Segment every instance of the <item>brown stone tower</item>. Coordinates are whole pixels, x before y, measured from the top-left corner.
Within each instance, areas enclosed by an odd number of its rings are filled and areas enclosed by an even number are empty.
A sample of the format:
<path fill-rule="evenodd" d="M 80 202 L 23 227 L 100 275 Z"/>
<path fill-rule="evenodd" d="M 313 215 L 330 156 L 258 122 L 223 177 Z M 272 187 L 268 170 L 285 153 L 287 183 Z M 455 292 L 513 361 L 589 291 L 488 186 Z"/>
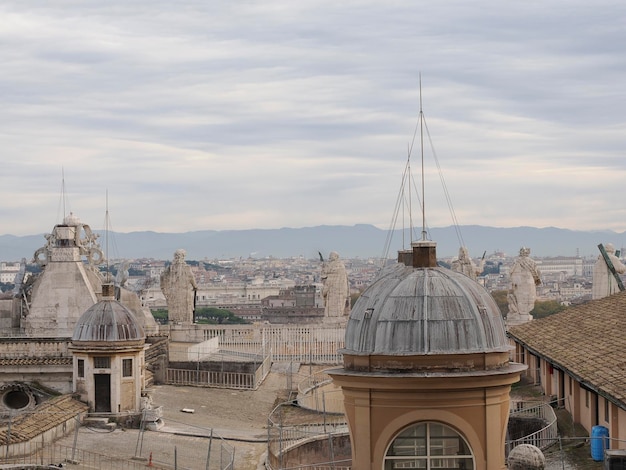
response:
<path fill-rule="evenodd" d="M 413 244 L 413 250 L 399 253 L 399 263 L 384 270 L 379 277 L 361 296 L 352 310 L 346 330 L 343 368 L 328 371 L 335 382 L 342 387 L 352 443 L 352 467 L 358 470 L 404 468 L 452 468 L 492 470 L 505 468 L 504 444 L 508 420 L 511 383 L 516 383 L 526 366 L 509 362 L 509 347 L 501 314 L 494 301 L 485 289 L 467 276 L 437 266 L 435 242 L 422 241 Z"/>

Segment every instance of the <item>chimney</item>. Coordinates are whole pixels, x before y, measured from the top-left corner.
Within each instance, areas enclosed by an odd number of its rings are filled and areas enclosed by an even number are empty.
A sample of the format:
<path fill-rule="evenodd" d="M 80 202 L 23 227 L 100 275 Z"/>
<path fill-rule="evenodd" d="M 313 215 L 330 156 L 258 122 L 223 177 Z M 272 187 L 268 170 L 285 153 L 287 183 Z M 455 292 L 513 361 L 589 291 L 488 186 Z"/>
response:
<path fill-rule="evenodd" d="M 114 300 L 115 298 L 115 286 L 112 284 L 108 284 L 108 283 L 102 285 L 102 299 L 105 300 Z"/>
<path fill-rule="evenodd" d="M 413 266 L 413 251 L 411 250 L 399 250 L 398 253 L 398 260 L 397 258 L 398 263 L 401 263 L 407 266 Z"/>
<path fill-rule="evenodd" d="M 412 259 L 412 266 L 415 268 L 420 268 L 437 267 L 436 248 L 436 242 L 432 241 L 421 240 L 412 243 L 413 254 Z"/>

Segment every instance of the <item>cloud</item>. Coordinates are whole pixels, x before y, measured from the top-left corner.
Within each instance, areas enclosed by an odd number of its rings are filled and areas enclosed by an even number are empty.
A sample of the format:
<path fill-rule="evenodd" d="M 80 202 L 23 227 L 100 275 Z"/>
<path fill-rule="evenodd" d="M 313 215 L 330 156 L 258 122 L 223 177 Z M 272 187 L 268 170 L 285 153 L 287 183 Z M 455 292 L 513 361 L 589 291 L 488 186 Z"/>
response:
<path fill-rule="evenodd" d="M 1 6 L 0 51 L 4 71 L 0 77 L 2 171 L 0 175 L 0 214 L 4 233 L 23 235 L 49 231 L 62 217 L 58 212 L 62 173 L 73 212 L 96 228 L 103 219 L 107 191 L 115 231 L 182 231 L 208 229 L 266 228 L 365 223 L 388 227 L 410 145 L 414 172 L 419 172 L 419 143 L 412 143 L 420 108 L 419 75 L 427 127 L 425 151 L 428 221 L 431 226 L 449 225 L 452 219 L 427 137 L 431 140 L 460 224 L 626 230 L 625 208 L 620 200 L 624 178 L 626 60 L 624 55 L 626 8 L 620 2 L 534 1 L 514 5 L 488 0 L 476 2 L 350 1 L 145 2 L 15 2 Z"/>

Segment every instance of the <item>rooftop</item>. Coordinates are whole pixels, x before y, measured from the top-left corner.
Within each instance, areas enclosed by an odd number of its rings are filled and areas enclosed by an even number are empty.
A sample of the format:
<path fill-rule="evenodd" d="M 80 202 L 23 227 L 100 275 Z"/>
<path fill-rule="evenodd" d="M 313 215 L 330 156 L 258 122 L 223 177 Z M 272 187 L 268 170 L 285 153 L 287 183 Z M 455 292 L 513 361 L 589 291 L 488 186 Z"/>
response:
<path fill-rule="evenodd" d="M 509 335 L 539 356 L 546 357 L 553 363 L 569 373 L 582 383 L 605 394 L 626 407 L 626 340 L 624 336 L 626 329 L 626 291 L 589 302 L 579 306 L 569 308 L 561 312 L 542 319 L 537 319 L 510 329 Z"/>

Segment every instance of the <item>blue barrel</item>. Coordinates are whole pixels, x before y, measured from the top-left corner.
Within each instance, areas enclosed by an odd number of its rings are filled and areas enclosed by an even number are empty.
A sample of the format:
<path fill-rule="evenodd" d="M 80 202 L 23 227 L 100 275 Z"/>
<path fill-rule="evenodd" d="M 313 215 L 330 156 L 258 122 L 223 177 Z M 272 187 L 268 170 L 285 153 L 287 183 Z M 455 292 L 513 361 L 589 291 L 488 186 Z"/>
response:
<path fill-rule="evenodd" d="M 593 460 L 598 462 L 604 460 L 604 451 L 609 448 L 609 430 L 604 426 L 597 425 L 592 427 L 591 438 L 590 442 L 591 452 L 591 456 Z"/>

